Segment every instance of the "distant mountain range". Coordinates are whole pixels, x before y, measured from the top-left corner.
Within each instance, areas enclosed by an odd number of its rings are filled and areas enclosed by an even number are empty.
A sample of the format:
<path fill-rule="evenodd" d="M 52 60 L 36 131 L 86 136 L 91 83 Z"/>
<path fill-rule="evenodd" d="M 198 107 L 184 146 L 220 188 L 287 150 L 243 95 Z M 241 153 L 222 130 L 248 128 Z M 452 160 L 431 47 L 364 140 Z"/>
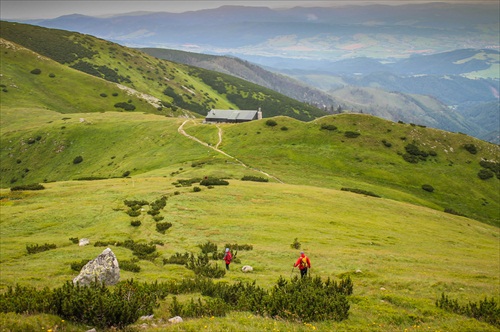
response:
<path fill-rule="evenodd" d="M 225 6 L 215 9 L 175 13 L 132 13 L 103 18 L 74 15 L 64 16 L 54 19 L 24 21 L 27 23 L 84 33 L 120 43 L 125 46 L 169 48 L 217 54 L 231 54 L 241 57 L 245 55 L 276 56 L 286 58 L 325 59 L 334 60 L 363 56 L 375 58 L 405 58 L 412 54 L 432 54 L 460 48 L 487 49 L 498 49 L 498 5 L 493 3 L 456 4 L 442 3 L 427 3 L 406 5 L 377 5 L 311 8 L 297 7 L 289 9 L 274 10 L 264 7 Z"/>

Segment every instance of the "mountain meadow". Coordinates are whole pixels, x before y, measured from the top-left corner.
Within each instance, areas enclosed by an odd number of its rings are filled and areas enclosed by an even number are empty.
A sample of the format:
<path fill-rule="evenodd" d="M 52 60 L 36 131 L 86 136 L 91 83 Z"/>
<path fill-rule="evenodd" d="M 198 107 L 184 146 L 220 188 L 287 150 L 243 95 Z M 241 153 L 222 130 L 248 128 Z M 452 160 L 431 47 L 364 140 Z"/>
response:
<path fill-rule="evenodd" d="M 87 35 L 1 21 L 0 162 L 0 326 L 3 331 L 165 331 L 496 331 L 500 328 L 500 193 L 499 146 L 468 136 L 411 123 L 395 122 L 364 114 L 345 113 L 333 115 L 260 86 L 228 75 L 155 58 L 142 52 Z M 108 248 L 112 250 L 120 263 L 120 284 L 107 287 L 76 287 L 71 284 L 83 265 Z M 209 109 L 260 109 L 265 118 L 241 124 L 207 124 L 202 122 Z M 302 250 L 311 258 L 310 278 L 300 280 L 298 269 L 292 267 Z M 227 272 L 221 256 L 228 246 L 235 256 Z M 177 325 L 167 320 L 178 315 L 184 320 Z M 242 266 L 251 266 L 254 270 L 244 274 Z M 87 246 L 78 245 L 81 239 L 89 239 Z"/>

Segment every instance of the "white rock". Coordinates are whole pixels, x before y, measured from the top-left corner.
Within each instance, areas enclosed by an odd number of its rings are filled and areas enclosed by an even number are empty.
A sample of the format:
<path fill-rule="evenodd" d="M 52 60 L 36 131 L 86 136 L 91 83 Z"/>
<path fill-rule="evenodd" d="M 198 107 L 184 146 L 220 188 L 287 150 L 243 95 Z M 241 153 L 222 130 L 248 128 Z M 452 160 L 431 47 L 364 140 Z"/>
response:
<path fill-rule="evenodd" d="M 180 316 L 176 316 L 172 318 L 171 318 L 168 320 L 169 322 L 174 324 L 183 322 L 183 320 Z"/>

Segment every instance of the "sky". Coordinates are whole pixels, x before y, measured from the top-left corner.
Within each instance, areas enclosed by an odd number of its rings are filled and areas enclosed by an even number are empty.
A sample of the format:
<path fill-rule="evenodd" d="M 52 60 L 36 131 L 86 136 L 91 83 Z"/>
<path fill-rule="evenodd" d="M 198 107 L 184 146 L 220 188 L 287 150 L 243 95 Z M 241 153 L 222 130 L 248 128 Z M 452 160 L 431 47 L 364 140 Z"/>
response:
<path fill-rule="evenodd" d="M 370 3 L 382 3 L 395 5 L 407 3 L 444 2 L 479 2 L 479 0 L 399 0 L 330 0 L 326 1 L 306 0 L 284 0 L 280 1 L 264 0 L 248 0 L 244 1 L 222 0 L 217 1 L 205 0 L 186 0 L 182 1 L 178 0 L 135 1 L 111 0 L 104 1 L 98 0 L 88 0 L 84 1 L 76 0 L 53 0 L 49 1 L 43 0 L 0 0 L 0 19 L 44 19 L 55 18 L 63 15 L 78 14 L 93 16 L 102 16 L 140 11 L 165 12 L 181 12 L 204 9 L 216 8 L 225 5 L 263 6 L 273 8 L 286 8 L 298 6 L 327 6 L 351 4 L 355 4 L 360 5 Z M 481 2 L 496 2 L 499 0 L 486 0 Z"/>

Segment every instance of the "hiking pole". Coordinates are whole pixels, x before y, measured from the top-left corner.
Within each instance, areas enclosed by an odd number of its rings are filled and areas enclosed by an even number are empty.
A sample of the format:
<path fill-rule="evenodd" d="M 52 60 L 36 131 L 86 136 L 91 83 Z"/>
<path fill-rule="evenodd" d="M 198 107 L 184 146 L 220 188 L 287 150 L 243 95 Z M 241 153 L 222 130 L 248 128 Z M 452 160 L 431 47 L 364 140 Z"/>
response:
<path fill-rule="evenodd" d="M 292 267 L 291 273 L 290 276 L 290 280 L 292 278 L 293 272 L 295 267 Z"/>

